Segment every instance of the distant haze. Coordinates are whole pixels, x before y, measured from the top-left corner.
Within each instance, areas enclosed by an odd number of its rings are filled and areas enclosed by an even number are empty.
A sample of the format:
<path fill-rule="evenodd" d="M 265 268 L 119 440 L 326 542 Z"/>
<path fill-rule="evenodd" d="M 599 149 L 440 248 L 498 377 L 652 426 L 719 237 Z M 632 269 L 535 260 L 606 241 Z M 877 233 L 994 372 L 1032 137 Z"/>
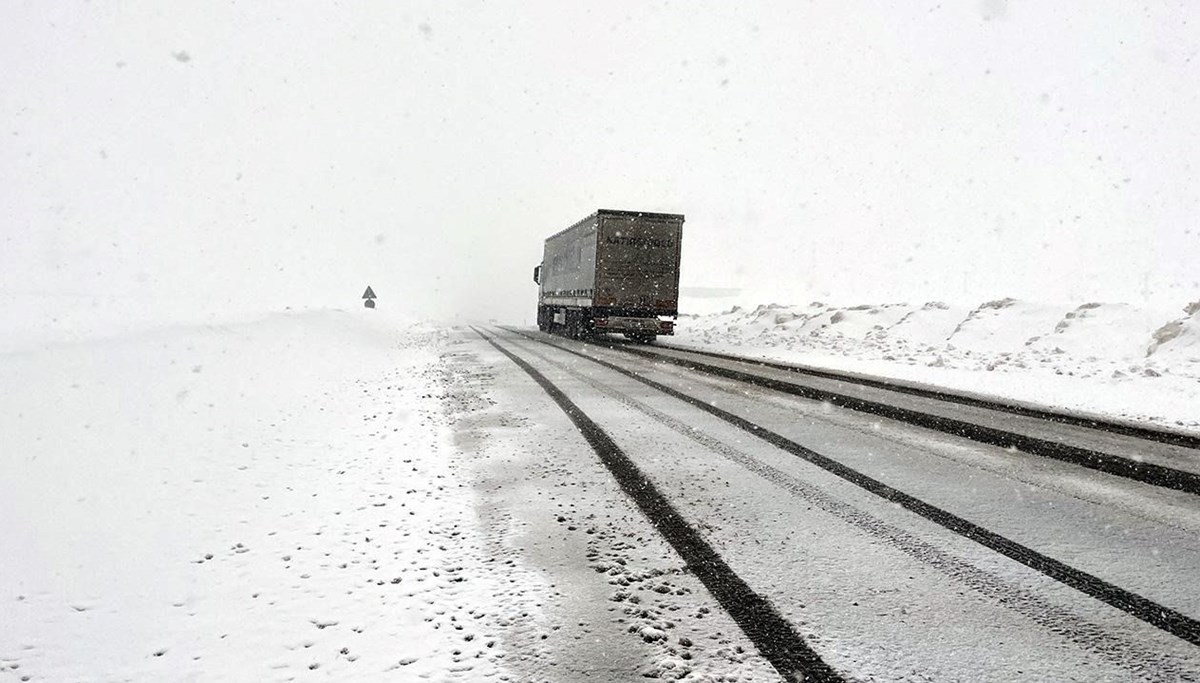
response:
<path fill-rule="evenodd" d="M 697 292 L 737 291 L 762 302 L 1029 299 L 1121 301 L 1179 306 L 1200 296 L 1200 5 L 1194 3 L 1062 2 L 830 3 L 458 2 L 89 2 L 67 0 L 0 4 L 0 299 L 155 319 L 194 318 L 291 307 L 354 306 L 369 283 L 383 308 L 448 319 L 532 320 L 535 289 L 530 276 L 545 237 L 601 207 L 686 213 L 683 284 Z"/>

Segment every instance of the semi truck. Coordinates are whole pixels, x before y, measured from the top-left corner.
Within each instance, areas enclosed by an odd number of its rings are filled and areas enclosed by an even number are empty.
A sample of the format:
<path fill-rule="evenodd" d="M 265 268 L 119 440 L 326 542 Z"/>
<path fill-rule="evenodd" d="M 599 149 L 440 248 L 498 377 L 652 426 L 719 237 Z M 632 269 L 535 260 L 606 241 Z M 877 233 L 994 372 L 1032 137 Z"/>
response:
<path fill-rule="evenodd" d="M 541 263 L 534 268 L 533 279 L 539 286 L 537 321 L 540 331 L 561 333 L 577 338 L 605 333 L 619 333 L 636 342 L 652 343 L 658 335 L 672 335 L 677 316 L 683 215 L 634 211 L 601 209 L 546 239 Z"/>

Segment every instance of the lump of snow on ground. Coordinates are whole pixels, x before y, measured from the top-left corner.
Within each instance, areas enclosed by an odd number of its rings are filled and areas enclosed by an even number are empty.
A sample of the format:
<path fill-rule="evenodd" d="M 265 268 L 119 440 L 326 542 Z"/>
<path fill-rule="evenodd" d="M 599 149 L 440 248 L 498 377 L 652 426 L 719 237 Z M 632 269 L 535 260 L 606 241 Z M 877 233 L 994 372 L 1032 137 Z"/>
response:
<path fill-rule="evenodd" d="M 1189 304 L 1184 310 L 1185 316 L 1169 322 L 1154 330 L 1145 355 L 1167 366 L 1176 366 L 1195 376 L 1200 376 L 1200 301 Z"/>
<path fill-rule="evenodd" d="M 986 302 L 970 308 L 941 303 L 834 306 L 821 302 L 792 306 L 773 304 L 701 316 L 681 316 L 676 337 L 662 342 L 874 375 L 1121 419 L 1147 422 L 1175 429 L 1200 430 L 1193 406 L 1200 402 L 1200 301 L 1185 306 L 1182 313 L 1095 302 L 1072 305 L 1045 304 L 1008 298 Z"/>

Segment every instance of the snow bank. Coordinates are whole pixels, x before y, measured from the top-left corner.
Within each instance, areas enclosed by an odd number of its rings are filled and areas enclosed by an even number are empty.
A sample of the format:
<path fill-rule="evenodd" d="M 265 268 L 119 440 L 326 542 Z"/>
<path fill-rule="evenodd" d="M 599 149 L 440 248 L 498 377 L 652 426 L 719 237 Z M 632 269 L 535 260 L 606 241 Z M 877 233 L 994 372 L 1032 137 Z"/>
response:
<path fill-rule="evenodd" d="M 885 330 L 883 334 L 892 339 L 898 340 L 905 344 L 919 346 L 934 346 L 941 345 L 953 335 L 967 315 L 966 309 L 941 302 L 929 302 L 918 308 L 913 308 L 890 329 Z"/>
<path fill-rule="evenodd" d="M 1018 351 L 1027 346 L 1044 330 L 1050 330 L 1069 313 L 1067 308 L 1041 305 L 1007 298 L 1001 300 L 985 302 L 969 312 L 946 340 L 947 346 L 983 353 L 1010 353 Z"/>
<path fill-rule="evenodd" d="M 717 314 L 681 317 L 676 338 L 668 343 L 872 374 L 1055 407 L 1179 428 L 1200 429 L 1193 405 L 1200 404 L 1200 301 L 1186 306 L 1183 314 L 1122 304 L 1089 302 L 1079 305 L 1048 304 L 1007 298 L 983 303 L 971 308 L 942 303 L 835 306 L 820 302 L 790 306 L 771 304 L 749 309 L 735 307 Z"/>
<path fill-rule="evenodd" d="M 1147 356 L 1165 364 L 1188 369 L 1193 375 L 1200 375 L 1200 336 L 1200 301 L 1189 304 L 1184 310 L 1186 316 L 1169 322 L 1154 330 L 1146 352 Z"/>

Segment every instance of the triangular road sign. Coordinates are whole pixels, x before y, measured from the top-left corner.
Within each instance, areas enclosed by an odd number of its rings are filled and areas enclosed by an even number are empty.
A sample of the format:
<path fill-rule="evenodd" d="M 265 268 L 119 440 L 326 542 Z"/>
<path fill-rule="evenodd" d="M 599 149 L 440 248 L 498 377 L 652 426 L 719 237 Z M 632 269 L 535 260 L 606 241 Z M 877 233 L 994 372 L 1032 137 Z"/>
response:
<path fill-rule="evenodd" d="M 377 297 L 369 285 L 366 290 L 362 296 L 363 299 L 373 299 Z"/>

